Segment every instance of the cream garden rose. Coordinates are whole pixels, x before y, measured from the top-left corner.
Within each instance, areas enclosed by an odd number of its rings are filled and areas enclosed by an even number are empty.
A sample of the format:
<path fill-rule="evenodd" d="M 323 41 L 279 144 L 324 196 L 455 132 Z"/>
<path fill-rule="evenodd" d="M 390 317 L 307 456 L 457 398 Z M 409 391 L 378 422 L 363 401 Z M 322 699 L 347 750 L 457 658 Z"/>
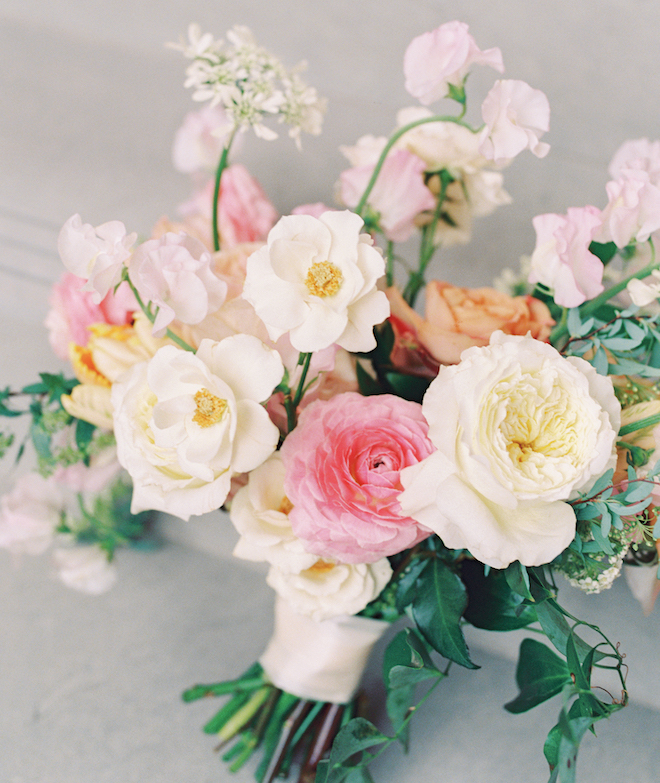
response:
<path fill-rule="evenodd" d="M 191 515 L 205 513 L 221 507 L 229 493 L 232 474 L 253 470 L 270 456 L 277 446 L 279 432 L 260 403 L 267 399 L 283 376 L 283 365 L 277 353 L 251 335 L 235 335 L 219 342 L 204 339 L 195 355 L 172 346 L 162 347 L 149 362 L 138 364 L 112 385 L 112 401 L 119 461 L 130 474 L 134 484 L 132 513 L 148 509 L 162 510 L 187 520 Z"/>
<path fill-rule="evenodd" d="M 500 569 L 517 560 L 529 567 L 550 562 L 570 543 L 575 533 L 575 513 L 567 500 L 587 488 L 615 462 L 615 446 L 620 420 L 620 407 L 609 378 L 600 375 L 585 361 L 575 357 L 564 358 L 552 347 L 529 336 L 514 336 L 495 331 L 488 346 L 470 348 L 463 353 L 459 364 L 442 368 L 425 395 L 422 408 L 429 425 L 429 437 L 438 450 L 419 463 L 400 472 L 404 491 L 400 497 L 402 512 L 438 534 L 449 548 L 467 548 L 476 559 Z"/>

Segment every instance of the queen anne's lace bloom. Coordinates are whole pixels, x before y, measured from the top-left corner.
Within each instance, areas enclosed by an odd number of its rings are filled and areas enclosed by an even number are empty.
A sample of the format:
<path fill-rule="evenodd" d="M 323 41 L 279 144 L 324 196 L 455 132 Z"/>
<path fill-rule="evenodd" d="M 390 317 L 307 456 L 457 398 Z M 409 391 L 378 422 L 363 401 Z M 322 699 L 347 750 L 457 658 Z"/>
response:
<path fill-rule="evenodd" d="M 316 134 L 320 133 L 322 118 L 325 111 L 325 100 L 318 97 L 315 89 L 305 85 L 298 75 L 304 64 L 289 72 L 279 60 L 257 44 L 248 28 L 238 25 L 227 33 L 228 44 L 216 40 L 209 34 L 202 35 L 198 25 L 190 25 L 188 45 L 173 45 L 193 62 L 187 68 L 185 86 L 193 89 L 193 100 L 210 102 L 212 106 L 223 105 L 228 121 L 226 128 L 218 128 L 215 132 L 221 134 L 234 128 L 246 129 L 252 127 L 258 137 L 269 140 L 276 138 L 278 134 L 263 121 L 272 116 L 290 126 L 289 134 L 298 144 L 301 131 Z"/>

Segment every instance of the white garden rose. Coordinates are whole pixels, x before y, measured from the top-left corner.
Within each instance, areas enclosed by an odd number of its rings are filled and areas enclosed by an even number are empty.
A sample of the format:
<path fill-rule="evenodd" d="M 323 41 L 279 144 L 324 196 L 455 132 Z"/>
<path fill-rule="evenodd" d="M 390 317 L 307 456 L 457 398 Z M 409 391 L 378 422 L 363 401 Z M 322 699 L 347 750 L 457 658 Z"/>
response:
<path fill-rule="evenodd" d="M 376 289 L 377 280 L 385 273 L 384 260 L 368 235 L 362 234 L 363 220 L 353 213 L 329 211 L 317 218 L 310 215 L 292 215 L 281 218 L 269 233 L 267 244 L 249 257 L 243 295 L 265 324 L 272 341 L 289 332 L 291 344 L 299 352 L 314 352 L 336 344 L 352 352 L 369 351 L 376 346 L 372 328 L 389 316 L 389 306 L 384 293 Z"/>
<path fill-rule="evenodd" d="M 429 437 L 438 450 L 418 464 L 402 470 L 402 515 L 411 516 L 438 534 L 449 548 L 467 548 L 475 558 L 493 567 L 502 569 L 515 560 L 530 566 L 548 563 L 574 539 L 576 518 L 572 506 L 565 501 L 588 489 L 615 461 L 615 444 L 620 421 L 620 407 L 609 378 L 600 375 L 584 359 L 562 357 L 552 346 L 529 337 L 511 336 L 495 331 L 489 346 L 466 349 L 458 365 L 442 367 L 424 397 L 423 412 L 429 423 Z"/>
<path fill-rule="evenodd" d="M 114 563 L 109 562 L 107 554 L 98 546 L 94 545 L 59 547 L 52 552 L 57 576 L 68 587 L 93 595 L 99 595 L 105 593 L 113 586 L 117 579 L 117 571 Z"/>
<path fill-rule="evenodd" d="M 268 573 L 267 582 L 291 607 L 296 612 L 318 621 L 342 615 L 353 615 L 358 613 L 380 594 L 392 576 L 392 570 L 387 558 L 383 558 L 373 563 L 365 564 L 344 564 L 319 559 L 312 567 L 298 573 L 290 573 L 273 566 Z"/>
<path fill-rule="evenodd" d="M 302 541 L 294 534 L 288 515 L 292 507 L 284 491 L 285 468 L 278 451 L 265 462 L 250 473 L 248 483 L 237 492 L 232 501 L 230 519 L 241 536 L 233 552 L 236 557 L 253 562 L 267 562 L 283 571 L 299 572 L 316 564 L 318 556 L 307 552 Z"/>
<path fill-rule="evenodd" d="M 232 475 L 254 469 L 269 457 L 277 446 L 279 433 L 262 405 L 282 378 L 283 368 L 279 355 L 253 336 L 237 335 L 218 342 L 203 340 L 196 354 L 170 346 L 162 347 L 149 362 L 136 365 L 112 386 L 115 430 L 119 461 L 130 474 L 134 484 L 132 513 L 148 509 L 162 510 L 185 519 L 219 508 L 227 498 Z"/>

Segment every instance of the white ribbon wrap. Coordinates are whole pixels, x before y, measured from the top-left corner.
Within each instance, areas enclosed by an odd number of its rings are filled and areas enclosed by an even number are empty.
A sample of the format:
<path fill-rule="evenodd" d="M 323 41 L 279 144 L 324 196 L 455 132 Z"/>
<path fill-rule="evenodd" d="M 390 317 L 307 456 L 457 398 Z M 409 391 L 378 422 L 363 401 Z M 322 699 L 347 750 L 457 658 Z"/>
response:
<path fill-rule="evenodd" d="M 321 621 L 314 621 L 309 617 L 295 613 L 285 601 L 277 596 L 275 607 L 275 627 L 273 635 L 259 662 L 270 681 L 279 688 L 301 698 L 336 703 L 347 703 L 353 696 L 358 686 L 372 648 L 388 627 L 389 623 L 362 617 L 345 615 Z"/>

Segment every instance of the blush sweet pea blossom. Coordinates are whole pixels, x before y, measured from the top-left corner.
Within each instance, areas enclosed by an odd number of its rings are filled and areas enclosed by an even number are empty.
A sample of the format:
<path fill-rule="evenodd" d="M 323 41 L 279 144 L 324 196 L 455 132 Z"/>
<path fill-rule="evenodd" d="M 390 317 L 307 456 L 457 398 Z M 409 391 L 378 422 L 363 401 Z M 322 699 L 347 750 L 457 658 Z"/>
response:
<path fill-rule="evenodd" d="M 372 211 L 379 216 L 379 223 L 387 239 L 397 243 L 407 240 L 415 230 L 415 219 L 421 212 L 434 209 L 436 199 L 424 183 L 423 175 L 426 167 L 423 160 L 403 148 L 393 151 L 386 159 L 368 199 L 368 204 Z M 356 207 L 369 182 L 374 170 L 375 165 L 366 165 L 345 170 L 340 177 L 340 198 L 345 205 L 352 208 Z"/>
<path fill-rule="evenodd" d="M 108 591 L 115 584 L 117 577 L 116 566 L 108 561 L 106 553 L 97 546 L 89 545 L 81 546 L 59 547 L 53 551 L 53 559 L 58 577 L 67 587 L 93 595 L 99 595 Z"/>
<path fill-rule="evenodd" d="M 482 105 L 482 115 L 485 125 L 479 136 L 479 150 L 487 159 L 492 160 L 498 165 L 505 164 L 521 152 L 528 149 L 539 158 L 545 157 L 550 149 L 548 144 L 540 141 L 540 137 L 549 130 L 550 106 L 544 93 L 519 80 L 498 80 L 488 94 Z"/>
<path fill-rule="evenodd" d="M 133 256 L 129 270 L 130 280 L 144 301 L 150 302 L 158 308 L 153 327 L 153 335 L 161 338 L 168 326 L 175 318 L 183 323 L 194 324 L 200 323 L 210 311 L 218 309 L 224 301 L 228 286 L 213 273 L 211 253 L 200 242 L 184 234 L 165 233 L 161 238 L 149 240 L 140 245 Z"/>
<path fill-rule="evenodd" d="M 307 549 L 323 558 L 335 559 L 345 563 L 368 563 L 399 552 L 428 537 L 429 530 L 401 514 L 397 497 L 401 490 L 399 474 L 402 469 L 427 457 L 432 451 L 420 405 L 391 395 L 362 396 L 355 393 L 344 393 L 325 401 L 314 402 L 302 411 L 298 425 L 284 441 L 281 452 L 286 471 L 285 492 L 292 505 L 289 517 L 293 530 L 305 543 Z"/>
<path fill-rule="evenodd" d="M 418 464 L 403 469 L 401 479 L 405 490 L 400 497 L 402 511 L 439 535 L 448 548 L 467 548 L 476 559 L 495 568 L 504 568 L 517 559 L 526 566 L 546 564 L 566 548 L 576 534 L 575 510 L 566 501 L 579 491 L 586 491 L 600 475 L 615 464 L 617 435 L 621 411 L 610 378 L 599 375 L 589 363 L 576 357 L 563 358 L 551 345 L 526 337 L 494 333 L 489 346 L 466 349 L 459 364 L 442 368 L 423 399 L 423 412 L 429 424 L 429 436 L 437 450 Z"/>
<path fill-rule="evenodd" d="M 132 509 L 134 513 L 149 509 L 162 510 L 185 519 L 220 508 L 229 494 L 232 475 L 253 470 L 270 456 L 277 446 L 279 432 L 260 403 L 267 399 L 283 376 L 283 366 L 277 353 L 252 336 L 237 335 L 218 342 L 203 340 L 196 354 L 169 346 L 162 347 L 149 362 L 136 365 L 112 386 L 112 400 L 119 461 L 131 476 L 134 486 Z"/>
<path fill-rule="evenodd" d="M 596 296 L 604 290 L 602 282 L 604 267 L 599 258 L 589 251 L 589 246 L 602 228 L 602 215 L 596 207 L 587 206 L 582 208 L 568 208 L 566 216 L 550 213 L 537 216 L 532 220 L 537 236 L 536 246 L 531 258 L 530 273 L 528 279 L 531 284 L 540 283 L 553 290 L 556 303 L 564 307 L 575 307 Z"/>
<path fill-rule="evenodd" d="M 618 179 L 608 182 L 606 186 L 608 202 L 602 213 L 602 228 L 598 235 L 598 240 L 602 242 L 613 241 L 620 249 L 634 242 L 645 242 L 656 231 L 660 229 L 660 186 L 653 181 L 649 173 L 640 169 L 625 169 L 620 174 Z"/>
<path fill-rule="evenodd" d="M 15 553 L 39 554 L 45 551 L 53 541 L 64 504 L 64 497 L 55 480 L 51 477 L 46 479 L 34 471 L 20 477 L 10 492 L 0 497 L 0 547 Z"/>
<path fill-rule="evenodd" d="M 217 166 L 225 141 L 226 137 L 232 126 L 224 110 L 219 106 L 205 106 L 201 110 L 190 112 L 185 116 L 183 124 L 176 132 L 172 152 L 174 168 L 183 173 L 194 174 L 200 172 L 213 172 Z"/>
<path fill-rule="evenodd" d="M 308 215 L 294 215 L 281 218 L 268 235 L 267 244 L 249 257 L 243 295 L 263 321 L 273 341 L 288 332 L 292 346 L 300 352 L 318 351 L 335 343 L 350 351 L 370 351 L 376 344 L 372 328 L 388 316 L 389 308 L 385 294 L 377 290 L 376 283 L 385 271 L 384 261 L 368 235 L 360 233 L 364 222 L 356 214 L 345 211 L 324 213 L 319 219 Z"/>
<path fill-rule="evenodd" d="M 127 234 L 124 224 L 119 221 L 110 221 L 95 228 L 88 224 L 83 224 L 79 214 L 74 214 L 63 226 L 58 237 L 58 251 L 64 265 L 69 272 L 86 281 L 84 289 L 92 292 L 93 301 L 98 303 L 120 282 L 123 268 L 131 256 L 131 249 L 138 237 L 135 233 Z"/>
<path fill-rule="evenodd" d="M 501 52 L 497 47 L 481 51 L 468 31 L 468 25 L 458 21 L 452 21 L 417 37 L 409 44 L 404 56 L 405 89 L 426 106 L 448 95 L 450 85 L 461 88 L 469 70 L 472 65 L 485 65 L 493 68 L 501 73 L 504 69 Z"/>

